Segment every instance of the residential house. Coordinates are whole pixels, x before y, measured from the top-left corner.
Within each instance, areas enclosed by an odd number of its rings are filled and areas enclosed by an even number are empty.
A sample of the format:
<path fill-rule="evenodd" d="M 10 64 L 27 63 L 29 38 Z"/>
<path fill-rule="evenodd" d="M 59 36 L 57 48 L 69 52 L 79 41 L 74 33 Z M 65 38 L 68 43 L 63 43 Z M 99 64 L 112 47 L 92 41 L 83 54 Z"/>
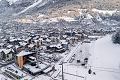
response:
<path fill-rule="evenodd" d="M 13 49 L 15 47 L 13 45 L 9 45 L 8 44 L 7 49 Z"/>
<path fill-rule="evenodd" d="M 63 48 L 66 50 L 68 49 L 68 42 L 65 40 L 60 40 L 60 42 Z"/>
<path fill-rule="evenodd" d="M 13 49 L 0 49 L 0 59 L 2 60 L 9 61 L 13 59 L 14 53 Z"/>
<path fill-rule="evenodd" d="M 79 40 L 83 38 L 83 35 L 81 34 L 75 34 L 75 37 Z"/>
<path fill-rule="evenodd" d="M 28 44 L 29 43 L 23 42 L 19 42 L 20 46 L 24 48 L 27 48 Z"/>
<path fill-rule="evenodd" d="M 18 53 L 22 51 L 23 49 L 23 47 L 21 46 L 16 45 L 15 48 L 14 48 L 16 53 Z"/>
<path fill-rule="evenodd" d="M 34 51 L 36 46 L 37 45 L 31 44 L 29 44 L 27 48 L 28 48 L 29 51 Z"/>
<path fill-rule="evenodd" d="M 61 44 L 53 44 L 49 46 L 47 46 L 47 50 L 49 50 L 53 52 L 57 52 L 62 53 L 60 52 L 65 52 L 65 51 L 62 46 Z"/>
<path fill-rule="evenodd" d="M 24 40 L 27 44 L 31 44 L 32 43 L 32 39 L 33 38 L 29 37 L 25 40 Z"/>

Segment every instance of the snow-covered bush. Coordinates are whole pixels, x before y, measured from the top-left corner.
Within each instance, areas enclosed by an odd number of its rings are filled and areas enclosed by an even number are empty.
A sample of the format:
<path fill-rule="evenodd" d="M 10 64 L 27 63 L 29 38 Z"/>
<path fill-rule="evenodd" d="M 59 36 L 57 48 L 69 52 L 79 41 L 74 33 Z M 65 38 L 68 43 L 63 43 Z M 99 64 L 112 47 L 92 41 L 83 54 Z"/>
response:
<path fill-rule="evenodd" d="M 112 39 L 113 43 L 118 44 L 116 43 L 120 44 L 120 29 L 118 30 L 117 30 L 115 34 L 112 35 Z"/>

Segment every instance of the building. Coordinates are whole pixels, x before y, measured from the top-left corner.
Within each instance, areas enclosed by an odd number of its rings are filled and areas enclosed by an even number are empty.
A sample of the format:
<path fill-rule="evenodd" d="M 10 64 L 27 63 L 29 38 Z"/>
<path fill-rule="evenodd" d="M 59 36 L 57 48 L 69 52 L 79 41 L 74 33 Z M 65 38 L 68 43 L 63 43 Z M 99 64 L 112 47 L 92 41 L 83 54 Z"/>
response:
<path fill-rule="evenodd" d="M 36 53 L 32 52 L 21 51 L 20 53 L 16 55 L 16 62 L 15 62 L 20 68 L 24 68 L 22 67 L 28 62 L 30 61 L 27 60 L 28 56 L 31 56 L 36 57 Z"/>
<path fill-rule="evenodd" d="M 9 61 L 13 59 L 14 52 L 13 49 L 0 49 L 0 59 L 5 61 Z"/>

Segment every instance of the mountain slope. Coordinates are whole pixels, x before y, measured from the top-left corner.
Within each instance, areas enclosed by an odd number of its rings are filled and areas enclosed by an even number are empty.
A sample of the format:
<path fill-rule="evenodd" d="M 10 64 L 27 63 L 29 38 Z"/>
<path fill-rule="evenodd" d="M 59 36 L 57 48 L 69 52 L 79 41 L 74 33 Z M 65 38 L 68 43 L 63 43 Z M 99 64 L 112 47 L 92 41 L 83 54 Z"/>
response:
<path fill-rule="evenodd" d="M 56 21 L 57 19 L 59 22 L 59 17 L 60 19 L 62 18 L 63 20 L 63 17 L 67 19 L 69 19 L 67 18 L 74 20 L 72 19 L 76 19 L 79 18 L 81 14 L 84 15 L 95 17 L 99 14 L 99 12 L 95 12 L 95 10 L 93 13 L 92 9 L 97 8 L 95 9 L 103 10 L 107 10 L 112 11 L 117 10 L 114 17 L 112 13 L 112 18 L 117 17 L 120 15 L 119 11 L 120 7 L 120 1 L 118 0 L 116 0 L 109 2 L 109 0 L 20 0 L 13 2 L 15 1 L 11 1 L 12 2 L 14 3 L 10 4 L 10 1 L 10 0 L 9 1 L 9 3 L 7 0 L 3 0 L 1 1 L 0 2 L 0 17 L 3 18 L 7 18 L 11 17 L 11 18 L 15 17 L 13 18 L 19 18 L 17 19 L 24 17 L 26 18 L 26 16 L 33 16 L 37 16 L 41 14 L 45 16 L 40 19 L 44 19 L 49 18 L 50 21 L 52 17 L 52 21 Z M 104 15 L 106 16 L 106 14 L 101 14 Z M 42 21 L 44 22 L 47 20 Z M 105 12 L 108 13 L 108 11 Z M 86 13 L 84 14 L 81 13 Z M 38 17 L 34 17 L 36 18 Z M 82 10 L 83 9 L 85 10 Z"/>

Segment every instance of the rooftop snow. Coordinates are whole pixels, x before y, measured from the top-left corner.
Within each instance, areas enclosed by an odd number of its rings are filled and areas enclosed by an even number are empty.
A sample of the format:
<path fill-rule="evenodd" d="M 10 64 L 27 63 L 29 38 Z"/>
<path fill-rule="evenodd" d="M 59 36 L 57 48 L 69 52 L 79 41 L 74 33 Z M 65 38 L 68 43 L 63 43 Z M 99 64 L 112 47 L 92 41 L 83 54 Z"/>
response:
<path fill-rule="evenodd" d="M 34 44 L 30 44 L 30 45 L 27 46 L 31 48 L 34 47 Z"/>
<path fill-rule="evenodd" d="M 1 52 L 3 51 L 6 55 L 7 54 L 11 51 L 14 51 L 11 49 L 0 49 L 0 53 Z"/>
<path fill-rule="evenodd" d="M 28 64 L 25 64 L 24 67 L 28 69 L 32 72 L 34 73 L 44 70 L 47 66 L 48 68 L 48 65 L 41 63 L 43 64 L 38 63 L 39 67 L 40 68 L 35 68 L 38 66 L 32 66 Z"/>
<path fill-rule="evenodd" d="M 61 40 L 59 41 L 63 44 L 67 44 L 69 43 L 65 41 L 67 40 Z"/>
<path fill-rule="evenodd" d="M 25 56 L 26 55 L 33 54 L 33 52 L 28 52 L 22 51 L 18 54 L 16 55 L 19 56 Z"/>
<path fill-rule="evenodd" d="M 27 75 L 20 70 L 16 68 L 12 65 L 8 65 L 5 69 L 8 71 L 12 72 L 12 73 L 17 75 L 19 76 L 23 76 Z M 17 70 L 18 73 L 16 73 Z"/>

